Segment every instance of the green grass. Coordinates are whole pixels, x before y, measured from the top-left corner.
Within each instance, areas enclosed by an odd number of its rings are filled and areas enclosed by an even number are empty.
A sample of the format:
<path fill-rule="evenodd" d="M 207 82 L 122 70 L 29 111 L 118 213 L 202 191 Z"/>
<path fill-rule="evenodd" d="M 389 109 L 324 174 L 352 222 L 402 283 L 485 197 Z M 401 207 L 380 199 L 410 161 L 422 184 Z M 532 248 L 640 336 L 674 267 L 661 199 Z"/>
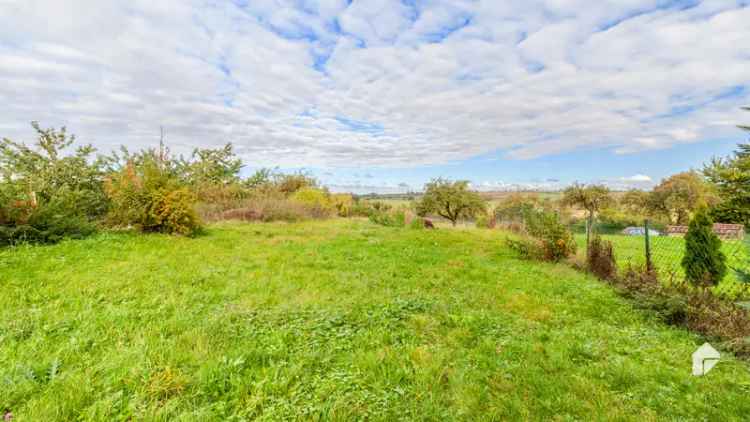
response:
<path fill-rule="evenodd" d="M 703 341 L 686 331 L 666 326 L 621 299 L 606 285 L 564 266 L 520 261 L 505 247 L 498 231 L 462 230 L 421 231 L 380 227 L 365 221 L 341 220 L 301 224 L 223 224 L 210 227 L 207 235 L 194 239 L 111 233 L 46 247 L 21 247 L 0 252 L 0 412 L 13 411 L 14 421 L 93 420 L 355 420 L 580 420 L 745 419 L 750 412 L 750 372 L 747 365 L 727 355 L 707 377 L 692 378 L 690 355 Z"/>
<path fill-rule="evenodd" d="M 662 279 L 680 282 L 684 279 L 684 271 L 681 264 L 685 246 L 684 237 L 651 236 L 650 240 L 653 262 Z M 603 239 L 612 241 L 616 258 L 620 267 L 625 267 L 630 264 L 638 266 L 645 266 L 645 241 L 643 236 L 607 235 L 602 235 Z M 727 240 L 722 243 L 722 249 L 726 256 L 728 265 L 732 268 L 744 268 L 748 261 L 747 249 L 744 243 L 738 240 Z M 740 283 L 734 271 L 730 270 L 722 283 L 716 287 L 714 291 L 733 297 L 748 296 L 748 286 L 743 283 Z M 585 255 L 585 248 L 586 240 L 585 234 L 576 234 L 576 238 L 579 248 L 579 254 Z"/>

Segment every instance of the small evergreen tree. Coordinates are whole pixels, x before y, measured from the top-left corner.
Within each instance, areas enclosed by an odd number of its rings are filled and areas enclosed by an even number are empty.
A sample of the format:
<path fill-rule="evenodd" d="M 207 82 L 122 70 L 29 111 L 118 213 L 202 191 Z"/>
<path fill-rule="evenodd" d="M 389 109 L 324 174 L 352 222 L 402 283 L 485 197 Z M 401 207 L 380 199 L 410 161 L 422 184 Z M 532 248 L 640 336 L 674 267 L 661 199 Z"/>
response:
<path fill-rule="evenodd" d="M 688 281 L 693 285 L 706 287 L 718 284 L 723 279 L 727 272 L 726 257 L 721 250 L 721 241 L 713 231 L 713 222 L 706 209 L 700 209 L 691 221 L 685 239 L 685 254 L 682 260 L 682 264 Z"/>

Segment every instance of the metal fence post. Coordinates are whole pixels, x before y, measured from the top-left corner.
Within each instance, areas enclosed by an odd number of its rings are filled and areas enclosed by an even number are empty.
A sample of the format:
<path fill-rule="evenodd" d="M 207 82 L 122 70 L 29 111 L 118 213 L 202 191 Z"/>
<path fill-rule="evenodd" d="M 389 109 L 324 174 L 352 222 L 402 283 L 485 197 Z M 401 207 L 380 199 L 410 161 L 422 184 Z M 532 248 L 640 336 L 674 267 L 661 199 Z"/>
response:
<path fill-rule="evenodd" d="M 647 218 L 644 222 L 644 228 L 645 246 L 646 268 L 648 272 L 652 271 L 652 261 L 651 252 L 649 226 L 649 221 Z"/>

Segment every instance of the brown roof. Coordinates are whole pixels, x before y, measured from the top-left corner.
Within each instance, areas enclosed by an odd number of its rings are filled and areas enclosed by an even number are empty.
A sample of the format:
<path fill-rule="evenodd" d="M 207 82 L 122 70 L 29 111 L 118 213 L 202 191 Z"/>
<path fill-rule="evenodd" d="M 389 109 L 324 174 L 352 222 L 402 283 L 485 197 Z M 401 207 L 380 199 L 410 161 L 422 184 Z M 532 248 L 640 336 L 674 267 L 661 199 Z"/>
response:
<path fill-rule="evenodd" d="M 725 224 L 715 223 L 712 231 L 720 237 L 735 238 L 743 238 L 745 234 L 745 229 L 743 225 L 739 224 Z M 667 226 L 666 233 L 669 234 L 686 234 L 688 230 L 688 226 Z"/>

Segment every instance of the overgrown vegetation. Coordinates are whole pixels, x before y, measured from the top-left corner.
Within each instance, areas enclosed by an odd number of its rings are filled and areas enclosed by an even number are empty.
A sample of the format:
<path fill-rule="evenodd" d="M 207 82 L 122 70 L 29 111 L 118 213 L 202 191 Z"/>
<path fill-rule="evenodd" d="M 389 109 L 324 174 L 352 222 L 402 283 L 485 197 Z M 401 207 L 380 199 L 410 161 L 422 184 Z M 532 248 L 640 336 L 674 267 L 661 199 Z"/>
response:
<path fill-rule="evenodd" d="M 43 129 L 37 122 L 31 123 L 39 138 L 33 147 L 4 138 L 0 144 L 0 246 L 24 242 L 54 242 L 66 237 L 78 238 L 91 234 L 95 229 L 95 221 L 108 211 L 108 203 L 103 189 L 104 163 L 92 157 L 96 150 L 89 144 L 72 149 L 76 137 L 68 135 L 66 129 Z"/>
<path fill-rule="evenodd" d="M 539 209 L 527 208 L 524 212 L 524 224 L 519 228 L 519 232 L 523 237 L 519 239 L 507 238 L 506 243 L 524 257 L 530 259 L 539 258 L 547 261 L 558 262 L 575 254 L 577 247 L 574 237 L 568 228 L 560 222 L 559 216 L 555 213 Z"/>

